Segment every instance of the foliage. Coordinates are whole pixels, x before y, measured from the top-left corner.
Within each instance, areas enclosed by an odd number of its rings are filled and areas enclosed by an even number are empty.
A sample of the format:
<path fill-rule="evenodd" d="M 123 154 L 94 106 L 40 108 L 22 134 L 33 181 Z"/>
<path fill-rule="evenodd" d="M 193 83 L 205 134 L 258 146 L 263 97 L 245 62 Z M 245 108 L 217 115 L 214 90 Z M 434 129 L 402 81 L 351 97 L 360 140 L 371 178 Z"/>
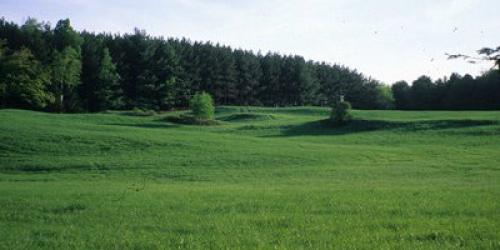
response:
<path fill-rule="evenodd" d="M 323 62 L 308 61 L 301 56 L 272 53 L 263 54 L 212 43 L 150 36 L 143 30 L 136 29 L 131 33 L 116 35 L 105 33 L 76 32 L 68 19 L 59 20 L 54 27 L 30 17 L 21 26 L 0 17 L 0 39 L 6 42 L 5 50 L 8 55 L 27 47 L 41 65 L 45 74 L 51 74 L 50 94 L 57 97 L 55 102 L 49 106 L 48 111 L 86 111 L 95 112 L 111 109 L 131 109 L 135 107 L 159 111 L 189 107 L 189 101 L 193 94 L 202 91 L 209 93 L 217 105 L 256 105 L 271 106 L 326 105 L 333 102 L 332 97 L 343 94 L 355 109 L 413 109 L 424 110 L 448 109 L 452 110 L 469 109 L 500 109 L 498 69 L 475 78 L 470 76 L 453 76 L 435 81 L 425 77 L 416 80 L 412 85 L 396 84 L 390 89 L 380 82 L 345 66 Z M 498 48 L 485 48 L 479 51 L 481 60 L 489 60 L 498 63 Z M 0 93 L 8 94 L 4 83 L 0 83 Z M 29 105 L 25 108 L 37 108 Z"/>
<path fill-rule="evenodd" d="M 51 77 L 53 89 L 55 94 L 59 97 L 57 101 L 57 110 L 64 111 L 70 109 L 69 106 L 70 105 L 66 99 L 65 101 L 65 96 L 74 96 L 73 90 L 80 82 L 81 67 L 81 63 L 78 52 L 70 46 L 64 48 L 61 52 L 57 51 L 54 51 L 53 60 L 51 67 L 52 71 L 51 70 L 52 76 Z"/>
<path fill-rule="evenodd" d="M 485 47 L 477 51 L 479 57 L 472 56 L 461 54 L 446 54 L 448 55 L 448 59 L 455 59 L 460 58 L 465 60 L 469 63 L 474 64 L 478 63 L 480 61 L 489 61 L 493 62 L 495 68 L 496 66 L 498 71 L 500 71 L 500 46 L 499 46 L 495 48 L 493 47 Z"/>
<path fill-rule="evenodd" d="M 72 27 L 69 19 L 63 19 L 58 21 L 53 31 L 53 37 L 55 49 L 59 51 L 63 51 L 68 47 L 72 48 L 76 54 L 80 55 L 81 51 L 81 46 L 83 42 L 83 39 L 78 32 L 75 31 Z"/>
<path fill-rule="evenodd" d="M 4 61 L 4 51 L 5 41 L 0 39 L 0 107 L 2 107 L 5 105 L 4 102 L 6 95 L 6 90 L 7 86 L 5 82 L 3 81 L 2 76 L 4 76 L 5 75 L 4 70 L 4 65 L 3 67 Z"/>
<path fill-rule="evenodd" d="M 415 109 L 419 109 L 428 110 L 432 107 L 433 103 L 433 94 L 435 90 L 435 87 L 430 77 L 426 76 L 422 76 L 415 80 L 412 84 L 411 88 L 411 92 L 412 104 Z"/>
<path fill-rule="evenodd" d="M 411 105 L 411 101 L 410 92 L 411 91 L 410 87 L 406 81 L 398 81 L 391 86 L 392 94 L 393 94 L 395 107 L 398 109 L 410 109 Z"/>
<path fill-rule="evenodd" d="M 103 48 L 101 59 L 96 79 L 97 87 L 95 94 L 97 106 L 94 111 L 100 111 L 106 109 L 104 108 L 118 109 L 122 107 L 121 93 L 121 89 L 119 83 L 120 77 L 117 72 L 116 66 L 112 61 L 112 59 L 107 48 Z"/>
<path fill-rule="evenodd" d="M 499 46 L 495 48 L 490 48 L 486 47 L 479 50 L 477 54 L 484 55 L 484 56 L 483 60 L 486 60 L 493 61 L 495 66 L 498 68 L 496 69 L 500 71 L 500 46 Z"/>
<path fill-rule="evenodd" d="M 476 78 L 469 75 L 462 76 L 454 72 L 449 78 L 438 79 L 436 82 L 426 76 L 422 76 L 413 82 L 411 87 L 404 81 L 395 83 L 391 88 L 394 96 L 396 109 L 411 110 L 475 110 L 500 109 L 500 71 L 495 70 L 491 70 Z"/>
<path fill-rule="evenodd" d="M 190 106 L 192 113 L 196 119 L 200 119 L 209 120 L 214 118 L 214 111 L 215 111 L 212 97 L 207 93 L 203 92 L 199 93 L 198 93 L 193 96 L 190 102 Z"/>
<path fill-rule="evenodd" d="M 261 100 L 259 100 L 259 95 L 262 88 L 260 84 L 260 80 L 262 75 L 262 71 L 260 63 L 258 58 L 251 53 L 247 51 L 239 50 L 234 51 L 236 70 L 236 82 L 237 96 L 235 98 L 239 105 L 257 105 L 261 104 Z"/>
<path fill-rule="evenodd" d="M 37 61 L 28 49 L 24 48 L 8 56 L 3 56 L 0 59 L 0 95 L 2 98 L 2 104 L 10 107 L 25 108 L 42 109 L 54 101 L 54 98 L 48 90 L 49 82 L 49 76 L 39 61 Z"/>
<path fill-rule="evenodd" d="M 344 66 L 308 61 L 300 56 L 269 53 L 265 55 L 208 42 L 193 42 L 186 39 L 167 39 L 149 36 L 144 30 L 135 29 L 132 34 L 116 35 L 102 33 L 76 32 L 68 19 L 60 20 L 54 28 L 47 24 L 30 18 L 20 27 L 16 24 L 0 18 L 0 39 L 7 39 L 9 49 L 15 51 L 24 46 L 32 50 L 35 56 L 47 70 L 52 72 L 53 83 L 52 94 L 58 96 L 58 101 L 52 109 L 61 111 L 82 110 L 93 112 L 110 109 L 131 109 L 135 107 L 158 110 L 166 110 L 188 107 L 190 98 L 194 93 L 204 91 L 211 94 L 216 104 L 264 105 L 271 106 L 316 105 L 325 103 L 332 100 L 324 100 L 341 92 L 352 101 L 353 107 L 369 109 L 379 108 L 380 102 L 377 87 L 380 83 Z M 107 48 L 111 59 L 103 62 L 102 58 Z M 71 67 L 66 68 L 63 61 Z M 81 72 L 77 69 L 81 63 Z"/>
<path fill-rule="evenodd" d="M 394 102 L 395 100 L 392 91 L 391 87 L 386 85 L 380 85 L 376 87 L 377 91 L 377 109 L 385 109 L 385 110 L 394 108 Z"/>
<path fill-rule="evenodd" d="M 173 108 L 178 89 L 176 89 L 176 84 L 177 82 L 176 75 L 179 69 L 179 63 L 178 58 L 172 46 L 162 41 L 155 41 L 146 45 L 146 49 L 141 53 L 144 70 L 138 75 L 137 81 L 137 90 L 139 94 L 137 101 L 139 106 L 157 110 L 167 110 Z"/>
<path fill-rule="evenodd" d="M 349 102 L 345 101 L 336 101 L 332 106 L 330 116 L 330 121 L 334 124 L 343 124 L 351 120 L 352 119 L 351 110 L 351 105 Z"/>

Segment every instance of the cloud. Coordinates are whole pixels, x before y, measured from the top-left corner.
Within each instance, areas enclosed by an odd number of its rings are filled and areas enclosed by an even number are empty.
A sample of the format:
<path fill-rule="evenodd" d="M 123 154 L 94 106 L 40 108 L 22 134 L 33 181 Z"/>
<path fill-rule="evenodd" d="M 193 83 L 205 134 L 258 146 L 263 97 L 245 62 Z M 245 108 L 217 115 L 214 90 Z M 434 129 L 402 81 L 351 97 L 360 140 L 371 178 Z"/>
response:
<path fill-rule="evenodd" d="M 448 0 L 444 1 L 436 1 L 428 5 L 426 13 L 427 17 L 434 22 L 439 22 L 452 23 L 463 17 L 465 15 L 479 3 L 479 0 Z"/>

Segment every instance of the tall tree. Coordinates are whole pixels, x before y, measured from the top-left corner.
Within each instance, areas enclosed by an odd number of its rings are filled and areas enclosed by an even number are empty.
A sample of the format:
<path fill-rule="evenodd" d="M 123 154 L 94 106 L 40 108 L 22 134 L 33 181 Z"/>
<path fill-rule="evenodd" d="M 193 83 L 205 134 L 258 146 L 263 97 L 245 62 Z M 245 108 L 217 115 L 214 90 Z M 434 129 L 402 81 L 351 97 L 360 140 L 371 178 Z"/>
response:
<path fill-rule="evenodd" d="M 98 102 L 96 94 L 98 87 L 98 72 L 99 72 L 102 54 L 102 50 L 104 45 L 102 39 L 99 37 L 89 33 L 83 32 L 82 37 L 84 38 L 84 42 L 82 46 L 82 60 L 81 58 L 82 66 L 81 81 L 83 83 L 79 86 L 78 91 L 80 96 L 84 101 L 84 108 L 89 111 L 98 111 L 100 105 Z"/>
<path fill-rule="evenodd" d="M 264 87 L 259 95 L 261 101 L 264 105 L 273 106 L 278 105 L 282 105 L 281 88 L 282 82 L 280 78 L 281 74 L 281 62 L 282 64 L 281 56 L 277 54 L 267 53 L 261 60 L 262 69 L 263 73 L 261 83 Z"/>
<path fill-rule="evenodd" d="M 122 37 L 117 37 L 115 42 L 119 50 L 116 54 L 121 54 L 120 59 L 116 62 L 117 64 L 118 72 L 121 77 L 125 100 L 125 108 L 133 108 L 140 105 L 140 82 L 145 80 L 139 78 L 144 78 L 144 71 L 147 70 L 148 58 L 151 52 L 150 38 L 144 30 L 135 29 L 133 34 L 127 34 Z"/>
<path fill-rule="evenodd" d="M 67 111 L 77 110 L 80 108 L 78 102 L 79 97 L 75 91 L 76 87 L 81 81 L 80 77 L 81 73 L 81 47 L 83 40 L 77 32 L 71 27 L 69 19 L 59 20 L 54 30 L 54 44 L 55 50 L 52 57 L 52 78 L 54 90 L 59 97 L 57 101 L 57 109 L 60 111 Z"/>
<path fill-rule="evenodd" d="M 32 52 L 35 60 L 39 62 L 46 73 L 50 71 L 51 81 L 50 89 L 57 97 L 56 108 L 67 111 L 81 109 L 95 111 L 107 108 L 117 108 L 115 101 L 123 90 L 124 109 L 139 106 L 155 109 L 186 108 L 192 94 L 201 91 L 206 91 L 213 95 L 217 104 L 244 105 L 312 105 L 325 104 L 342 94 L 356 108 L 366 109 L 387 108 L 391 100 L 388 88 L 377 81 L 345 66 L 339 65 L 306 61 L 300 56 L 285 56 L 271 52 L 264 56 L 251 52 L 207 42 L 192 42 L 187 39 L 152 37 L 137 28 L 133 34 L 117 35 L 102 33 L 75 32 L 67 19 L 59 21 L 53 30 L 48 24 L 30 18 L 21 26 L 0 17 L 0 38 L 6 41 L 4 60 L 15 52 L 27 47 Z M 433 82 L 429 79 L 419 79 L 411 87 L 406 84 L 396 84 L 391 88 L 398 109 L 498 109 L 499 83 L 499 70 L 494 69 L 477 78 L 471 76 L 443 78 Z M 491 60 L 498 64 L 498 48 L 486 48 L 479 51 L 479 57 L 467 57 L 468 61 L 479 60 Z M 110 67 L 102 67 L 104 48 L 109 48 L 108 59 Z M 8 91 L 5 82 L 0 85 L 0 94 L 5 97 Z M 114 74 L 120 75 L 119 88 Z M 80 59 L 82 71 L 78 71 Z M 2 71 L 4 76 L 9 72 Z"/>
<path fill-rule="evenodd" d="M 260 84 L 262 73 L 261 66 L 258 58 L 254 56 L 251 52 L 240 50 L 236 50 L 234 53 L 235 57 L 236 71 L 236 86 L 237 92 L 236 103 L 240 105 L 261 105 L 258 95 L 261 90 L 261 86 Z"/>
<path fill-rule="evenodd" d="M 171 109 L 175 103 L 175 96 L 177 90 L 175 86 L 177 82 L 177 75 L 179 68 L 179 64 L 177 56 L 175 52 L 171 46 L 163 41 L 157 40 L 155 43 L 151 44 L 143 54 L 143 60 L 147 61 L 144 69 L 138 77 L 138 83 L 140 91 L 140 105 L 147 108 L 161 110 Z"/>
<path fill-rule="evenodd" d="M 393 109 L 394 107 L 394 97 L 392 92 L 391 87 L 383 84 L 379 84 L 376 88 L 378 92 L 377 97 L 376 103 L 374 109 Z"/>
<path fill-rule="evenodd" d="M 54 45 L 56 50 L 60 51 L 64 50 L 68 46 L 74 49 L 79 56 L 81 52 L 81 46 L 83 42 L 82 38 L 72 27 L 69 19 L 64 19 L 59 21 L 54 28 Z"/>
<path fill-rule="evenodd" d="M 396 109 L 403 109 L 401 110 L 409 109 L 411 108 L 411 104 L 410 87 L 406 81 L 398 81 L 391 86 L 393 97 L 394 95 Z"/>
<path fill-rule="evenodd" d="M 48 90 L 49 80 L 49 76 L 46 69 L 42 66 L 40 62 L 35 59 L 31 52 L 26 47 L 6 57 L 2 56 L 0 63 L 0 88 L 4 89 L 2 95 L 2 103 L 7 106 L 12 107 L 34 109 L 42 109 L 55 100 Z"/>
<path fill-rule="evenodd" d="M 8 73 L 7 72 L 4 65 L 4 54 L 5 40 L 1 39 L 0 40 L 0 107 L 4 107 L 6 104 L 5 100 L 7 92 L 7 83 L 5 82 L 4 81 L 2 76 L 4 76 Z"/>
<path fill-rule="evenodd" d="M 119 81 L 120 78 L 118 72 L 117 74 L 116 66 L 113 62 L 109 52 L 109 48 L 103 48 L 101 54 L 101 58 L 98 70 L 96 82 L 97 86 L 96 90 L 94 94 L 96 99 L 96 103 L 93 111 L 98 111 L 108 109 L 119 109 L 123 106 L 122 97 L 122 93 Z"/>
<path fill-rule="evenodd" d="M 74 110 L 73 103 L 65 100 L 65 96 L 70 96 L 70 98 L 76 98 L 73 90 L 80 82 L 81 64 L 80 57 L 77 51 L 72 48 L 68 46 L 64 48 L 61 52 L 57 51 L 54 51 L 52 66 L 52 77 L 53 89 L 56 95 L 59 97 L 56 103 L 57 105 L 57 109 L 61 111 Z"/>
<path fill-rule="evenodd" d="M 52 37 L 52 32 L 48 23 L 39 22 L 34 18 L 28 18 L 24 24 L 20 27 L 23 37 L 23 46 L 28 47 L 37 60 L 41 61 L 42 63 L 47 64 L 50 60 L 50 55 L 52 51 L 51 43 Z"/>
<path fill-rule="evenodd" d="M 217 67 L 218 70 L 214 84 L 215 84 L 215 91 L 219 94 L 217 103 L 228 105 L 234 103 L 237 95 L 236 82 L 236 69 L 235 60 L 232 51 L 229 47 L 223 47 L 218 50 L 218 60 L 221 66 Z"/>
<path fill-rule="evenodd" d="M 412 83 L 411 89 L 412 107 L 413 109 L 426 110 L 432 109 L 434 85 L 430 77 L 424 75 L 420 77 Z"/>

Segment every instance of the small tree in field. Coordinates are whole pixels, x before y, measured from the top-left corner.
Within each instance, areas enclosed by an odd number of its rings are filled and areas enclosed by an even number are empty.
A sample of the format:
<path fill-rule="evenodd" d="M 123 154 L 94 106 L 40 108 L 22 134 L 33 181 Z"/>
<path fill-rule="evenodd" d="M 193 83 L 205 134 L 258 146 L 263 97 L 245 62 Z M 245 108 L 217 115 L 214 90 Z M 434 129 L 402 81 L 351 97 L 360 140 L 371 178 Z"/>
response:
<path fill-rule="evenodd" d="M 195 118 L 199 119 L 210 120 L 208 119 L 213 119 L 214 115 L 214 106 L 212 97 L 207 93 L 203 92 L 199 93 L 198 93 L 193 96 L 190 102 L 190 107 Z"/>
<path fill-rule="evenodd" d="M 333 104 L 331 112 L 330 117 L 331 122 L 335 124 L 342 124 L 347 122 L 351 120 L 352 118 L 350 111 L 351 111 L 351 105 L 349 102 L 345 101 L 341 100 L 343 101 L 337 101 Z"/>

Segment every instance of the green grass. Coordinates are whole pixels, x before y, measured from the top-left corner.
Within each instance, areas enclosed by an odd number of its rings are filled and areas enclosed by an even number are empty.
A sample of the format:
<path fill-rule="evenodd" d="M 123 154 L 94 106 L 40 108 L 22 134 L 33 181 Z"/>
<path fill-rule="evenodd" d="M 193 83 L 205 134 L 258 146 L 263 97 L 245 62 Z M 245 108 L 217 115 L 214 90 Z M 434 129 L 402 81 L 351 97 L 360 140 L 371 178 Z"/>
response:
<path fill-rule="evenodd" d="M 222 124 L 215 126 L 197 126 L 169 123 L 164 120 L 171 113 L 139 116 L 126 112 L 109 112 L 101 114 L 52 114 L 15 110 L 0 110 L 0 249 L 64 248 L 95 249 L 154 249 L 177 248 L 210 249 L 329 249 L 500 249 L 500 112 L 434 112 L 354 111 L 355 120 L 347 126 L 331 127 L 324 122 L 329 113 L 329 109 L 308 107 L 290 108 L 219 107 L 216 114 Z"/>

